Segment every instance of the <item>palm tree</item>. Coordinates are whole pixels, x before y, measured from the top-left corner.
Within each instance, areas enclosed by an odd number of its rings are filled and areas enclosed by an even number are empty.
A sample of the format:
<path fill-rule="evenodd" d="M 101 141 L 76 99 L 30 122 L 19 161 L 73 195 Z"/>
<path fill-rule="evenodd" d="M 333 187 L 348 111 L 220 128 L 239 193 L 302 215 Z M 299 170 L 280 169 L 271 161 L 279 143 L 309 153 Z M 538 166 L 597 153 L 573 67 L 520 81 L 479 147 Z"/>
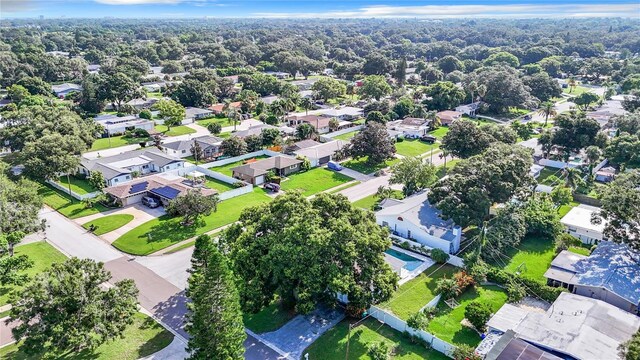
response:
<path fill-rule="evenodd" d="M 234 126 L 234 133 L 236 130 L 237 124 L 240 119 L 241 115 L 239 111 L 236 109 L 231 109 L 227 114 L 228 119 L 232 121 Z"/>
<path fill-rule="evenodd" d="M 587 159 L 589 163 L 589 172 L 591 173 L 595 165 L 600 158 L 601 156 L 601 149 L 596 146 L 591 146 L 587 147 L 585 151 Z"/>
<path fill-rule="evenodd" d="M 482 84 L 477 87 L 477 91 L 479 99 L 481 100 L 486 95 L 487 89 L 486 85 Z"/>
<path fill-rule="evenodd" d="M 578 187 L 582 185 L 584 183 L 581 172 L 576 168 L 571 168 L 567 167 L 564 171 L 565 175 L 565 181 L 567 186 L 574 190 Z"/>
<path fill-rule="evenodd" d="M 307 97 L 308 98 L 302 98 L 300 102 L 301 108 L 302 106 L 305 110 L 305 114 L 308 115 L 308 111 L 313 107 L 313 103 L 311 99 Z"/>
<path fill-rule="evenodd" d="M 392 197 L 393 195 L 393 189 L 392 191 L 391 187 L 379 186 L 378 190 L 377 188 L 376 197 L 377 197 L 381 200 L 387 199 Z"/>
<path fill-rule="evenodd" d="M 546 101 L 541 104 L 541 108 L 537 112 L 545 116 L 544 128 L 545 127 L 546 128 L 548 121 L 549 116 L 554 116 L 558 113 L 556 112 L 554 103 L 550 101 Z"/>
<path fill-rule="evenodd" d="M 418 118 L 427 118 L 427 117 L 429 113 L 426 109 L 424 105 L 420 104 L 417 104 L 414 108 L 411 114 L 411 116 Z"/>
<path fill-rule="evenodd" d="M 468 84 L 467 89 L 471 94 L 471 102 L 473 103 L 475 100 L 475 94 L 478 90 L 478 85 L 476 81 L 472 81 Z"/>
<path fill-rule="evenodd" d="M 572 92 L 575 88 L 577 85 L 577 81 L 573 77 L 568 80 L 568 83 L 570 90 L 569 92 L 572 93 Z"/>
<path fill-rule="evenodd" d="M 284 116 L 286 114 L 286 110 L 283 105 L 281 101 L 274 101 L 270 106 L 270 110 L 272 114 L 279 118 Z"/>

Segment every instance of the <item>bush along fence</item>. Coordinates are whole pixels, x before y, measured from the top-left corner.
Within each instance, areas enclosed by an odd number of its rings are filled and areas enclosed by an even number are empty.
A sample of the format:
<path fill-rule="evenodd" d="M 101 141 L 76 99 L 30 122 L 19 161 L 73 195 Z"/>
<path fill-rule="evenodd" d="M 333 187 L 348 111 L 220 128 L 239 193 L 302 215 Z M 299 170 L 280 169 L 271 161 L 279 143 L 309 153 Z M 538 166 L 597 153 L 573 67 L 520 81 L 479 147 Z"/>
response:
<path fill-rule="evenodd" d="M 71 190 L 66 186 L 60 184 L 56 182 L 50 180 L 46 180 L 47 184 L 64 193 L 71 196 L 76 199 L 81 201 L 87 199 L 93 198 L 103 193 L 101 191 L 97 191 L 89 193 L 83 194 L 79 194 Z"/>
<path fill-rule="evenodd" d="M 434 249 L 418 242 L 414 241 L 395 235 L 390 235 L 392 243 L 403 249 L 413 251 L 419 254 L 431 257 L 431 251 Z M 446 262 L 453 266 L 461 268 L 465 268 L 464 260 L 461 258 L 452 254 L 449 254 L 449 257 Z"/>
<path fill-rule="evenodd" d="M 512 296 L 509 284 L 515 281 L 515 284 L 524 285 L 526 293 L 529 295 L 551 303 L 553 303 L 562 292 L 567 290 L 561 287 L 552 287 L 536 280 L 495 268 L 489 268 L 487 275 L 487 280 L 500 285 L 505 285 L 510 298 L 513 297 Z M 513 299 L 512 300 L 516 301 L 519 299 Z"/>
<path fill-rule="evenodd" d="M 252 158 L 260 156 L 268 156 L 272 157 L 281 155 L 285 155 L 284 154 L 266 149 L 265 149 L 237 156 L 215 161 L 199 165 L 200 167 L 210 169 L 208 168 L 223 166 L 235 162 Z"/>

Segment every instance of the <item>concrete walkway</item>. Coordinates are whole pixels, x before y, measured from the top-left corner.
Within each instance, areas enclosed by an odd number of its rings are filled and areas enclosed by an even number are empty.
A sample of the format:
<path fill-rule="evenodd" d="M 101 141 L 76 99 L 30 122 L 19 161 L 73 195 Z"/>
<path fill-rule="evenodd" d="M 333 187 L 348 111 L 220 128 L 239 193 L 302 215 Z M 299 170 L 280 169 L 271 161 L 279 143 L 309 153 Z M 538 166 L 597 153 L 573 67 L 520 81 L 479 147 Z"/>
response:
<path fill-rule="evenodd" d="M 92 215 L 72 220 L 80 225 L 96 219 L 111 215 L 127 214 L 135 216 L 133 220 L 119 228 L 99 236 L 103 239 L 111 243 L 127 232 L 135 228 L 144 223 L 166 214 L 164 207 L 160 207 L 153 209 L 147 207 L 140 203 L 125 207 Z"/>
<path fill-rule="evenodd" d="M 343 167 L 343 168 L 339 173 L 350 177 L 356 180 L 363 182 L 370 180 L 374 178 L 374 176 L 362 173 L 351 169 L 346 167 Z"/>

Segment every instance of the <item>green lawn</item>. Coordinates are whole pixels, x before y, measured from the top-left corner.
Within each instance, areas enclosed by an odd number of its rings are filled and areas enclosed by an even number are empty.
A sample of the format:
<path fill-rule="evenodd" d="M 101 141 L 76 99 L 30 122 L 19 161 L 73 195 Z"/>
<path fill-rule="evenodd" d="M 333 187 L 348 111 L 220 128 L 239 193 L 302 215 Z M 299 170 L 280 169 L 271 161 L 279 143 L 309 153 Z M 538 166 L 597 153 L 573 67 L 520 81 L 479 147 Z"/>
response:
<path fill-rule="evenodd" d="M 270 197 L 266 195 L 262 189 L 255 187 L 253 193 L 243 195 L 219 202 L 217 211 L 208 216 L 201 219 L 199 224 L 188 227 L 180 225 L 181 218 L 165 215 L 145 223 L 124 234 L 114 242 L 113 246 L 122 251 L 136 255 L 147 255 L 182 241 L 202 234 L 237 221 L 243 209 L 270 201 Z"/>
<path fill-rule="evenodd" d="M 560 184 L 562 182 L 555 182 L 550 179 L 551 176 L 554 176 L 561 180 L 564 178 L 564 174 L 563 170 L 551 167 L 545 167 L 541 170 L 540 174 L 536 180 L 540 184 L 551 186 L 555 186 Z"/>
<path fill-rule="evenodd" d="M 444 164 L 438 167 L 437 171 L 437 175 L 439 179 L 445 176 L 461 159 L 454 159 L 452 160 L 448 160 L 446 163 L 446 172 L 445 170 L 445 166 Z"/>
<path fill-rule="evenodd" d="M 74 176 L 69 176 L 69 182 L 67 180 L 67 176 L 63 176 L 58 179 L 57 183 L 67 188 L 68 188 L 70 182 L 71 186 L 71 190 L 76 193 L 81 195 L 98 191 L 98 190 L 91 185 L 88 180 L 79 178 Z"/>
<path fill-rule="evenodd" d="M 480 343 L 481 339 L 477 332 L 473 329 L 464 326 L 460 323 L 464 318 L 464 312 L 467 305 L 471 302 L 475 300 L 489 305 L 494 313 L 507 301 L 507 295 L 504 290 L 496 286 L 476 286 L 468 289 L 455 300 L 461 305 L 453 309 L 446 305 L 443 298 L 438 304 L 436 316 L 429 322 L 428 331 L 440 339 L 456 345 L 466 344 L 475 347 Z"/>
<path fill-rule="evenodd" d="M 256 314 L 244 314 L 243 316 L 244 326 L 257 333 L 264 333 L 274 331 L 281 327 L 294 317 L 296 316 L 295 311 L 291 310 L 286 310 L 281 307 L 279 301 L 275 301 L 271 304 Z"/>
<path fill-rule="evenodd" d="M 88 229 L 92 225 L 96 226 L 96 231 L 95 229 L 94 234 L 99 235 L 105 234 L 112 231 L 117 229 L 125 225 L 134 219 L 134 216 L 129 214 L 117 214 L 105 216 L 83 224 L 84 229 Z"/>
<path fill-rule="evenodd" d="M 567 250 L 576 254 L 587 256 L 589 256 L 591 252 L 589 248 L 584 247 L 580 246 L 570 246 Z"/>
<path fill-rule="evenodd" d="M 356 207 L 368 210 L 374 210 L 374 206 L 378 203 L 378 198 L 376 194 L 371 194 L 371 195 L 356 201 L 352 203 Z M 397 190 L 393 190 L 393 197 L 397 199 L 402 199 L 403 195 L 402 191 Z"/>
<path fill-rule="evenodd" d="M 440 126 L 440 127 L 434 130 L 429 132 L 429 134 L 434 136 L 440 140 L 449 132 L 449 127 L 445 126 Z"/>
<path fill-rule="evenodd" d="M 33 266 L 24 272 L 31 277 L 35 276 L 49 267 L 54 263 L 62 262 L 66 260 L 66 256 L 46 242 L 36 242 L 18 246 L 15 249 L 15 255 L 27 255 L 32 262 L 33 260 Z M 7 304 L 9 299 L 9 293 L 13 290 L 19 290 L 21 286 L 0 286 L 0 306 Z"/>
<path fill-rule="evenodd" d="M 148 98 L 156 98 L 160 99 L 164 97 L 163 96 L 162 92 L 147 92 L 146 94 Z"/>
<path fill-rule="evenodd" d="M 510 259 L 507 264 L 507 259 L 503 257 L 495 264 L 501 268 L 505 262 L 507 265 L 504 269 L 509 272 L 518 272 L 523 276 L 546 283 L 546 281 L 543 275 L 549 267 L 552 261 L 556 255 L 554 242 L 550 239 L 528 236 L 519 245 L 517 250 L 512 247 L 507 247 L 504 252 Z"/>
<path fill-rule="evenodd" d="M 220 193 L 235 189 L 237 188 L 232 184 L 227 183 L 207 176 L 206 179 L 205 186 L 209 188 L 217 190 Z"/>
<path fill-rule="evenodd" d="M 206 119 L 201 120 L 197 120 L 196 123 L 201 126 L 206 127 L 211 123 L 219 123 L 222 127 L 233 126 L 233 123 L 229 118 L 225 117 L 219 118 L 215 117 L 211 117 Z"/>
<path fill-rule="evenodd" d="M 170 344 L 173 339 L 173 334 L 165 329 L 151 318 L 141 313 L 134 314 L 134 322 L 129 326 L 125 330 L 122 338 L 118 338 L 101 345 L 92 352 L 88 351 L 83 351 L 78 353 L 56 354 L 50 358 L 73 360 L 87 360 L 91 359 L 102 360 L 114 359 L 125 360 L 133 360 L 150 355 L 164 348 Z M 20 351 L 18 344 L 13 344 L 0 349 L 0 358 L 4 359 L 19 360 L 36 360 L 43 359 L 43 354 L 28 355 Z"/>
<path fill-rule="evenodd" d="M 267 158 L 270 156 L 263 155 L 256 157 L 238 161 L 221 166 L 211 168 L 210 170 L 221 173 L 228 176 L 232 176 L 232 174 L 231 169 L 238 166 L 242 165 L 246 162 L 250 160 L 254 159 L 258 160 Z"/>
<path fill-rule="evenodd" d="M 44 203 L 50 207 L 56 210 L 65 216 L 72 219 L 95 214 L 106 210 L 108 209 L 99 204 L 91 208 L 85 208 L 85 205 L 80 201 L 71 197 L 67 194 L 48 185 L 41 185 L 38 190 L 38 192 L 43 198 Z"/>
<path fill-rule="evenodd" d="M 138 144 L 143 141 L 148 140 L 143 138 L 135 138 L 120 136 L 113 136 L 109 138 L 103 138 L 97 139 L 93 142 L 92 146 L 88 151 L 96 151 L 128 145 L 134 144 Z"/>
<path fill-rule="evenodd" d="M 563 89 L 563 91 L 566 95 L 567 94 L 574 96 L 577 96 L 583 93 L 591 91 L 590 90 L 590 89 L 579 85 L 577 86 L 571 90 L 571 88 L 569 87 Z"/>
<path fill-rule="evenodd" d="M 389 167 L 399 161 L 398 157 L 379 164 L 373 165 L 367 164 L 367 156 L 359 159 L 351 159 L 340 164 L 346 167 L 364 174 L 370 174 L 382 169 Z"/>
<path fill-rule="evenodd" d="M 447 356 L 434 350 L 430 350 L 419 344 L 413 343 L 403 334 L 380 322 L 370 317 L 352 330 L 349 339 L 349 359 L 370 360 L 371 358 L 367 353 L 368 345 L 373 343 L 386 342 L 393 350 L 390 359 L 397 360 L 449 360 Z M 309 354 L 309 359 L 336 360 L 345 360 L 349 327 L 349 320 L 344 320 L 325 333 L 308 347 L 304 352 Z"/>
<path fill-rule="evenodd" d="M 175 136 L 191 134 L 196 132 L 197 131 L 187 126 L 183 125 L 171 127 L 170 131 L 165 125 L 156 125 L 155 128 L 158 132 L 162 132 L 166 136 Z"/>
<path fill-rule="evenodd" d="M 395 145 L 397 153 L 404 156 L 411 157 L 421 155 L 431 150 L 439 147 L 439 144 L 429 144 L 425 142 L 421 141 L 417 139 L 405 139 L 404 141 L 398 142 L 397 141 Z"/>
<path fill-rule="evenodd" d="M 356 135 L 360 131 L 354 131 L 346 133 L 333 137 L 333 139 L 339 140 L 348 141 Z"/>
<path fill-rule="evenodd" d="M 571 203 L 564 205 L 560 206 L 558 210 L 558 214 L 560 218 L 564 217 L 572 208 L 579 205 L 579 203 L 574 201 L 571 202 Z"/>
<path fill-rule="evenodd" d="M 305 172 L 301 172 L 289 175 L 287 180 L 285 180 L 280 184 L 283 191 L 294 190 L 301 190 L 306 197 L 340 185 L 353 180 L 352 178 L 335 171 L 333 171 L 323 167 L 316 167 Z"/>
<path fill-rule="evenodd" d="M 427 276 L 442 264 L 435 264 L 415 278 L 405 283 L 399 287 L 389 301 L 381 305 L 381 307 L 387 308 L 400 318 L 405 320 L 418 311 L 436 296 L 435 289 L 437 280 L 445 276 L 451 278 L 459 269 L 448 264 L 439 269 L 431 276 Z"/>

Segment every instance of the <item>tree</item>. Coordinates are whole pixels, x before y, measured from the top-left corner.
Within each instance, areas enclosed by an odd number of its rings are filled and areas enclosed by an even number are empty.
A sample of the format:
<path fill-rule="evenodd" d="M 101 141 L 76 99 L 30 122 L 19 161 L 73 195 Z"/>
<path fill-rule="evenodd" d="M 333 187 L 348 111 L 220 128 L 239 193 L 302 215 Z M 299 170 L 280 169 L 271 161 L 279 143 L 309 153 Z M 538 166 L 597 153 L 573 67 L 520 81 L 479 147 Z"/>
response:
<path fill-rule="evenodd" d="M 386 123 L 386 119 L 384 115 L 379 111 L 372 111 L 367 114 L 366 119 L 366 123 L 375 122 L 382 123 L 380 124 L 384 124 Z"/>
<path fill-rule="evenodd" d="M 100 76 L 95 74 L 90 74 L 82 79 L 82 91 L 78 100 L 78 104 L 81 109 L 91 114 L 98 114 L 104 109 L 105 99 L 101 91 L 102 82 Z"/>
<path fill-rule="evenodd" d="M 461 344 L 456 346 L 452 354 L 453 360 L 482 360 L 482 356 L 475 354 L 475 348 L 465 344 Z"/>
<path fill-rule="evenodd" d="M 489 105 L 489 109 L 498 113 L 504 113 L 511 107 L 527 107 L 533 105 L 531 96 L 527 88 L 524 84 L 520 76 L 518 71 L 508 66 L 500 65 L 494 66 L 482 67 L 469 74 L 464 81 L 467 85 L 474 81 L 478 84 L 477 94 Z"/>
<path fill-rule="evenodd" d="M 360 311 L 390 298 L 397 285 L 397 276 L 384 261 L 382 254 L 391 244 L 386 230 L 378 226 L 372 213 L 354 208 L 345 196 L 321 193 L 309 201 L 300 192 L 284 193 L 268 203 L 244 209 L 238 223 L 231 225 L 223 234 L 220 240 L 223 247 L 228 249 L 234 272 L 240 279 L 240 299 L 243 311 L 258 312 L 273 301 L 274 295 L 278 296 L 287 307 L 293 307 L 299 313 L 309 313 L 320 303 L 335 304 L 337 294 L 346 294 L 349 299 L 349 308 Z"/>
<path fill-rule="evenodd" d="M 369 98 L 374 98 L 377 102 L 383 97 L 390 94 L 392 89 L 390 85 L 387 82 L 384 76 L 378 75 L 371 75 L 364 78 L 363 83 L 358 92 L 364 97 Z"/>
<path fill-rule="evenodd" d="M 220 134 L 222 130 L 222 126 L 220 123 L 216 122 L 209 122 L 211 123 L 207 124 L 207 129 L 211 134 L 216 135 Z"/>
<path fill-rule="evenodd" d="M 525 218 L 518 206 L 511 204 L 507 204 L 504 208 L 500 209 L 495 217 L 491 220 L 491 224 L 486 229 L 486 243 L 482 250 L 481 254 L 484 259 L 488 261 L 496 257 L 500 257 L 500 253 L 504 253 L 508 247 L 517 247 L 525 236 L 527 230 Z"/>
<path fill-rule="evenodd" d="M 110 75 L 108 75 L 102 79 L 100 86 L 100 99 L 110 101 L 117 110 L 126 102 L 142 95 L 140 90 L 138 84 L 127 75 L 121 72 Z"/>
<path fill-rule="evenodd" d="M 307 97 L 300 99 L 300 105 L 305 111 L 305 115 L 308 115 L 308 111 L 313 108 L 313 102 L 311 98 Z"/>
<path fill-rule="evenodd" d="M 485 132 L 474 122 L 465 120 L 463 121 L 456 121 L 451 124 L 448 132 L 443 138 L 441 148 L 447 150 L 451 155 L 462 158 L 467 158 L 481 153 L 489 147 L 489 146 L 495 139 Z"/>
<path fill-rule="evenodd" d="M 196 166 L 197 165 L 199 160 L 203 159 L 203 152 L 202 148 L 198 142 L 194 140 L 190 147 L 190 151 L 195 161 Z"/>
<path fill-rule="evenodd" d="M 403 184 L 403 193 L 405 196 L 409 196 L 430 186 L 434 183 L 437 178 L 436 173 L 436 169 L 432 164 L 423 162 L 421 158 L 417 157 L 406 157 L 391 167 L 392 176 L 389 181 L 390 184 Z"/>
<path fill-rule="evenodd" d="M 20 79 L 16 84 L 23 87 L 27 90 L 29 94 L 34 95 L 42 95 L 47 97 L 51 95 L 52 91 L 51 85 L 46 82 L 38 77 L 31 77 L 27 76 Z"/>
<path fill-rule="evenodd" d="M 372 122 L 365 125 L 364 129 L 352 138 L 350 144 L 345 147 L 345 153 L 355 159 L 367 157 L 367 164 L 379 164 L 394 157 L 396 151 L 394 141 L 390 138 L 384 125 L 376 122 Z"/>
<path fill-rule="evenodd" d="M 365 62 L 362 68 L 362 72 L 366 75 L 384 75 L 390 73 L 392 70 L 392 65 L 388 58 L 383 55 L 379 53 L 374 52 L 365 58 Z"/>
<path fill-rule="evenodd" d="M 531 138 L 533 135 L 533 128 L 535 124 L 531 122 L 525 124 L 517 120 L 516 120 L 511 123 L 511 127 L 515 132 L 519 138 L 523 140 L 527 140 Z"/>
<path fill-rule="evenodd" d="M 236 136 L 232 136 L 224 140 L 223 140 L 220 147 L 224 155 L 230 157 L 242 155 L 247 153 L 247 144 L 243 139 Z"/>
<path fill-rule="evenodd" d="M 514 55 L 507 52 L 502 51 L 502 52 L 495 53 L 491 55 L 486 59 L 484 61 L 485 66 L 488 66 L 504 64 L 508 65 L 514 68 L 518 68 L 520 64 L 518 58 Z"/>
<path fill-rule="evenodd" d="M 605 222 L 604 235 L 609 239 L 615 242 L 626 244 L 631 248 L 636 250 L 640 250 L 640 171 L 635 170 L 618 176 L 609 186 L 603 188 L 600 193 L 601 211 L 592 217 L 592 222 L 598 224 Z"/>
<path fill-rule="evenodd" d="M 106 187 L 106 183 L 105 179 L 103 175 L 100 171 L 91 171 L 89 175 L 87 181 L 95 188 L 101 190 Z"/>
<path fill-rule="evenodd" d="M 633 112 L 628 114 L 613 116 L 610 120 L 611 126 L 618 129 L 620 133 L 627 133 L 632 135 L 640 133 L 640 112 Z"/>
<path fill-rule="evenodd" d="M 630 135 L 626 133 L 622 133 L 622 134 L 612 139 L 605 149 L 604 154 L 607 159 L 612 163 L 620 166 L 621 170 L 624 170 L 631 166 L 634 166 L 640 164 L 640 137 L 637 135 Z"/>
<path fill-rule="evenodd" d="M 216 101 L 216 99 L 214 95 L 206 84 L 197 80 L 189 79 L 181 82 L 171 93 L 171 98 L 186 107 L 202 107 L 210 105 Z"/>
<path fill-rule="evenodd" d="M 446 74 L 450 73 L 454 71 L 459 71 L 464 69 L 463 63 L 454 56 L 448 55 L 438 60 L 437 65 L 442 71 Z"/>
<path fill-rule="evenodd" d="M 488 303 L 477 301 L 472 301 L 466 306 L 464 314 L 466 319 L 478 330 L 481 331 L 484 329 L 486 323 L 490 318 L 492 314 L 492 310 Z"/>
<path fill-rule="evenodd" d="M 633 90 L 640 90 L 640 74 L 632 74 L 628 76 L 620 83 L 621 89 L 624 93 L 628 93 L 632 91 Z"/>
<path fill-rule="evenodd" d="M 79 155 L 86 149 L 86 145 L 77 137 L 70 135 L 61 135 L 57 133 L 54 133 L 44 136 L 32 142 L 27 143 L 21 153 L 24 159 L 25 173 L 35 179 L 48 180 L 58 179 L 60 175 L 66 174 L 68 179 L 70 173 L 76 172 L 80 162 Z"/>
<path fill-rule="evenodd" d="M 238 95 L 238 99 L 241 103 L 241 108 L 244 113 L 251 113 L 255 110 L 258 103 L 261 97 L 254 91 L 248 90 L 242 90 Z"/>
<path fill-rule="evenodd" d="M 344 96 L 346 92 L 346 86 L 344 82 L 328 77 L 323 77 L 314 83 L 311 88 L 317 95 L 317 96 L 325 101 L 338 97 Z"/>
<path fill-rule="evenodd" d="M 541 101 L 548 101 L 553 98 L 560 97 L 562 93 L 562 89 L 556 80 L 551 77 L 546 73 L 538 73 L 533 75 L 524 77 L 523 80 L 524 84 L 530 88 L 530 93 L 534 96 Z"/>
<path fill-rule="evenodd" d="M 545 116 L 544 128 L 548 127 L 547 126 L 549 117 L 555 116 L 558 113 L 555 109 L 555 105 L 553 102 L 549 101 L 545 101 L 540 105 L 540 109 L 538 111 L 541 115 Z"/>
<path fill-rule="evenodd" d="M 600 126 L 596 120 L 588 117 L 583 113 L 572 112 L 568 114 L 562 114 L 556 117 L 555 122 L 557 128 L 553 133 L 553 144 L 563 149 L 566 158 L 573 152 L 578 152 L 582 149 L 594 144 L 596 136 L 600 130 Z"/>
<path fill-rule="evenodd" d="M 186 112 L 184 107 L 173 100 L 161 100 L 156 103 L 156 107 L 159 111 L 159 117 L 164 118 L 164 125 L 167 126 L 167 131 L 170 131 L 171 127 L 181 125 L 186 115 Z"/>
<path fill-rule="evenodd" d="M 211 212 L 216 212 L 219 199 L 217 195 L 204 196 L 200 189 L 191 189 L 172 200 L 168 204 L 166 211 L 173 216 L 182 216 L 181 224 L 187 226 L 195 224 L 200 216 L 207 216 L 211 214 Z"/>
<path fill-rule="evenodd" d="M 22 86 L 17 84 L 14 84 L 7 88 L 7 97 L 17 103 L 18 103 L 30 95 L 31 95 L 27 89 L 26 88 Z"/>
<path fill-rule="evenodd" d="M 232 272 L 229 267 L 229 262 L 216 247 L 209 235 L 201 235 L 196 240 L 192 261 L 191 274 L 188 281 L 187 296 L 192 300 L 188 305 L 189 309 L 187 331 L 191 336 L 188 343 L 189 359 L 243 359 L 245 334 L 239 300 L 239 296 Z"/>
<path fill-rule="evenodd" d="M 388 344 L 384 341 L 377 342 L 368 344 L 367 349 L 367 355 L 373 360 L 389 360 L 391 351 Z"/>
<path fill-rule="evenodd" d="M 271 128 L 264 128 L 266 129 L 262 129 L 261 134 L 262 141 L 264 146 L 269 146 L 278 145 L 282 140 L 279 129 Z"/>
<path fill-rule="evenodd" d="M 640 331 L 637 331 L 631 338 L 631 339 L 626 342 L 621 344 L 618 348 L 620 352 L 620 357 L 625 360 L 633 360 L 640 359 Z"/>
<path fill-rule="evenodd" d="M 572 189 L 563 185 L 559 185 L 554 187 L 550 195 L 552 200 L 558 209 L 558 212 L 561 206 L 568 204 L 573 200 Z"/>
<path fill-rule="evenodd" d="M 537 195 L 529 198 L 522 208 L 522 213 L 526 225 L 527 235 L 552 239 L 562 232 L 564 228 L 560 222 L 560 218 L 556 210 L 556 206 L 548 195 L 537 194 Z"/>
<path fill-rule="evenodd" d="M 541 147 L 545 158 L 548 158 L 550 153 L 554 146 L 553 137 L 553 133 L 549 130 L 544 130 L 540 135 L 538 138 L 537 142 Z"/>
<path fill-rule="evenodd" d="M 464 227 L 470 224 L 482 225 L 482 221 L 488 217 L 490 206 L 496 203 L 503 203 L 513 198 L 522 198 L 529 193 L 533 179 L 529 173 L 532 163 L 532 159 L 530 150 L 517 145 L 508 145 L 497 143 L 483 153 L 460 161 L 450 172 L 448 177 L 441 180 L 432 188 L 429 198 L 432 204 L 440 210 L 446 218 L 451 218 L 459 225 Z"/>
<path fill-rule="evenodd" d="M 465 92 L 453 83 L 446 81 L 440 81 L 426 88 L 425 96 L 432 98 L 426 101 L 429 109 L 440 110 L 452 109 L 460 105 L 466 96 Z"/>
<path fill-rule="evenodd" d="M 296 137 L 302 140 L 307 139 L 313 138 L 317 133 L 316 129 L 310 124 L 306 123 L 302 123 L 296 127 Z"/>
<path fill-rule="evenodd" d="M 245 136 L 244 140 L 247 145 L 247 151 L 250 152 L 258 151 L 258 150 L 262 149 L 263 143 L 263 141 L 260 135 L 252 135 Z"/>
<path fill-rule="evenodd" d="M 591 104 L 598 102 L 600 98 L 597 94 L 589 92 L 585 92 L 573 98 L 573 102 L 580 108 L 584 110 L 587 110 Z"/>
<path fill-rule="evenodd" d="M 340 125 L 339 121 L 337 119 L 333 118 L 331 120 L 330 118 L 329 125 L 330 131 L 332 131 L 333 132 L 338 130 Z"/>
<path fill-rule="evenodd" d="M 107 289 L 101 285 L 111 279 L 110 273 L 104 269 L 103 264 L 87 259 L 72 258 L 62 263 L 53 264 L 50 269 L 44 271 L 22 289 L 17 296 L 12 297 L 11 321 L 18 321 L 18 325 L 11 331 L 16 341 L 24 341 L 21 347 L 28 354 L 39 353 L 43 351 L 60 354 L 67 352 L 75 352 L 85 349 L 93 349 L 109 340 L 122 336 L 126 327 L 132 323 L 134 315 L 137 311 L 137 298 L 138 291 L 133 281 L 129 279 L 117 282 Z"/>
<path fill-rule="evenodd" d="M 630 112 L 636 112 L 639 108 L 640 110 L 640 91 L 635 91 L 629 96 L 625 96 L 623 101 L 621 103 L 624 109 Z"/>
<path fill-rule="evenodd" d="M 395 70 L 394 77 L 396 81 L 400 88 L 401 87 L 405 84 L 406 76 L 407 62 L 405 58 L 402 58 L 398 63 Z"/>

